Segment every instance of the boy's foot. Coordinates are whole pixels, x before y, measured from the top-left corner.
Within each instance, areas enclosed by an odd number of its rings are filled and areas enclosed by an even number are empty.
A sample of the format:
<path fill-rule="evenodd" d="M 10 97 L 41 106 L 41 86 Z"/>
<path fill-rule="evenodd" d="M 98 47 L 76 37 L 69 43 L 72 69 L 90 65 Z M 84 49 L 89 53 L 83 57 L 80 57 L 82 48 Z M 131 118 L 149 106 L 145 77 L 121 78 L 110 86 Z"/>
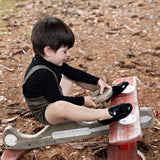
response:
<path fill-rule="evenodd" d="M 117 121 L 126 117 L 131 113 L 132 109 L 132 105 L 129 103 L 123 103 L 116 105 L 109 108 L 108 111 L 109 113 L 113 118 L 102 120 L 98 122 L 105 125 L 106 125 L 111 123 L 115 121 Z"/>
<path fill-rule="evenodd" d="M 116 96 L 125 90 L 125 89 L 129 84 L 129 82 L 125 81 L 121 82 L 121 83 L 117 85 L 113 85 L 112 88 L 112 92 L 113 92 L 111 96 L 107 101 L 106 99 L 106 102 L 110 102 L 108 101 L 113 98 L 115 96 Z"/>

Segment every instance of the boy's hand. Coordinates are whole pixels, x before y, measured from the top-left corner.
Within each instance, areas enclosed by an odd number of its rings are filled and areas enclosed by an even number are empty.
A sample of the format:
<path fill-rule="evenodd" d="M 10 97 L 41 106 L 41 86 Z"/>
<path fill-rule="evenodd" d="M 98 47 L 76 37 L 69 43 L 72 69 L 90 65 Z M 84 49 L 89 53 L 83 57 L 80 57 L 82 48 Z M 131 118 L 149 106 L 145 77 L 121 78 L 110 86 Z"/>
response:
<path fill-rule="evenodd" d="M 111 89 L 113 88 L 101 79 L 99 79 L 98 84 L 98 85 L 100 88 L 100 94 L 102 94 L 104 90 L 104 88 L 108 88 Z"/>
<path fill-rule="evenodd" d="M 89 107 L 96 107 L 96 105 L 94 101 L 96 98 L 97 97 L 85 96 L 84 99 L 84 106 Z"/>

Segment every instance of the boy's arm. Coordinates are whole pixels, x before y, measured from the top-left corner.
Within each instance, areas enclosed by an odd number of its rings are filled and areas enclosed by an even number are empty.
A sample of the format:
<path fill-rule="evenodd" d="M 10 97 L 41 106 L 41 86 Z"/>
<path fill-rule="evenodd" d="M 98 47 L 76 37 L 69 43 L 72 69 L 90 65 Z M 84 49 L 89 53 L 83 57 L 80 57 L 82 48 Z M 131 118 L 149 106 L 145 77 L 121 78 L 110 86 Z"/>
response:
<path fill-rule="evenodd" d="M 91 84 L 96 85 L 98 85 L 100 89 L 100 94 L 102 94 L 104 90 L 104 88 L 108 88 L 112 89 L 113 88 L 101 79 L 97 77 L 86 72 L 79 69 L 74 68 L 65 63 L 62 66 L 62 73 L 66 76 L 73 80 L 82 82 Z"/>
<path fill-rule="evenodd" d="M 69 78 L 73 80 L 82 82 L 92 84 L 97 85 L 98 83 L 99 78 L 84 71 L 79 69 L 74 68 L 65 63 L 62 65 L 62 74 L 63 74 Z"/>
<path fill-rule="evenodd" d="M 112 87 L 102 80 L 100 78 L 98 81 L 98 85 L 100 89 L 100 94 L 102 94 L 104 90 L 104 88 L 107 88 L 112 89 Z"/>
<path fill-rule="evenodd" d="M 40 76 L 41 80 L 40 86 L 43 91 L 43 92 L 45 96 L 48 101 L 48 102 L 52 103 L 57 101 L 60 100 L 68 101 L 68 102 L 78 105 L 83 105 L 84 103 L 84 98 L 83 96 L 75 97 L 67 96 L 63 96 L 59 90 L 59 88 L 57 84 L 56 80 L 53 74 L 49 71 L 45 69 L 46 70 L 41 71 L 40 75 L 41 73 L 42 75 Z"/>
<path fill-rule="evenodd" d="M 84 103 L 84 97 L 73 97 L 65 96 L 61 95 L 61 94 L 58 87 L 57 82 L 53 73 L 46 69 L 40 69 L 35 72 L 23 86 L 23 93 L 25 97 L 29 98 L 33 98 L 38 97 L 45 96 L 45 97 L 49 103 L 52 103 L 57 101 L 60 100 L 68 101 L 68 102 L 79 105 L 83 105 Z"/>

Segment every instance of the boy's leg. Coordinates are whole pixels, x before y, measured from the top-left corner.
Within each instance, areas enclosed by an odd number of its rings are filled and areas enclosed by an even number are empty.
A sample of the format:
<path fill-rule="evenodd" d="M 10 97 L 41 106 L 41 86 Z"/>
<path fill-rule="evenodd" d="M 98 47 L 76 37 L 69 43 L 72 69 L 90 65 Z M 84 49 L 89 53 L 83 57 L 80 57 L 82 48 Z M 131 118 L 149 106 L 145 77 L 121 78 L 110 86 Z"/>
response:
<path fill-rule="evenodd" d="M 77 81 L 76 84 L 81 87 L 88 90 L 93 91 L 95 91 L 99 89 L 100 88 L 96 85 L 85 83 Z"/>
<path fill-rule="evenodd" d="M 67 96 L 67 94 L 68 96 L 70 92 L 74 83 L 75 83 L 79 86 L 85 89 L 87 89 L 91 91 L 95 91 L 99 89 L 99 87 L 95 85 L 90 84 L 76 81 L 74 81 L 63 75 L 62 74 L 62 79 L 60 83 L 60 84 L 62 88 L 63 95 Z"/>
<path fill-rule="evenodd" d="M 88 108 L 84 106 L 81 106 L 77 105 L 64 101 L 58 101 L 54 103 L 48 105 L 45 111 L 45 117 L 47 121 L 51 124 L 54 124 L 62 122 L 65 118 L 66 119 L 73 121 L 86 121 L 101 120 L 109 118 L 111 118 L 110 114 L 108 113 L 108 109 L 98 109 Z M 62 91 L 65 96 L 69 95 L 71 89 L 75 81 L 72 80 L 63 75 L 62 74 L 62 79 L 60 83 L 61 87 L 62 87 Z M 76 82 L 80 87 L 93 91 L 97 90 L 98 88 L 98 86 L 81 82 Z"/>
<path fill-rule="evenodd" d="M 100 120 L 107 119 L 112 117 L 109 113 L 107 108 L 105 109 L 98 109 L 88 108 L 84 106 L 80 106 L 64 101 L 58 101 L 54 103 L 48 105 L 45 112 L 45 117 L 47 121 L 51 124 L 56 124 L 61 122 L 65 119 L 67 119 L 73 121 L 87 121 Z"/>
<path fill-rule="evenodd" d="M 60 85 L 62 89 L 63 94 L 64 96 L 68 96 L 69 95 L 73 85 L 75 82 L 76 81 L 74 81 L 63 75 L 62 74 L 62 78 L 60 84 Z"/>

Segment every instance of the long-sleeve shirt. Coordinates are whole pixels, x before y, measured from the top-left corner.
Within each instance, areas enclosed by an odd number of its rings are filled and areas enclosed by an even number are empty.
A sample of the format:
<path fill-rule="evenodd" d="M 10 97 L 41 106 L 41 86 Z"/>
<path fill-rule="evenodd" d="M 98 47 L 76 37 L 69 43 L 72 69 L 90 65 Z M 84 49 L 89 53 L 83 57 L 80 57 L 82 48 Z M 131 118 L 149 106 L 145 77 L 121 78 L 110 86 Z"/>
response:
<path fill-rule="evenodd" d="M 34 98 L 42 96 L 44 96 L 49 103 L 52 103 L 61 100 L 67 101 L 71 103 L 79 105 L 83 105 L 84 103 L 84 97 L 82 96 L 77 97 L 67 96 L 62 95 L 59 90 L 56 80 L 56 79 L 52 72 L 46 69 L 39 69 L 33 73 L 27 81 L 23 86 L 23 93 L 25 97 L 30 98 Z M 83 71 L 72 67 L 66 63 L 65 63 L 61 66 L 54 65 L 53 63 L 47 61 L 43 58 L 41 56 L 35 55 L 35 56 L 32 60 L 32 61 L 27 70 L 25 76 L 30 70 L 32 68 L 37 65 L 44 65 L 46 66 L 53 71 L 56 75 L 58 80 L 58 84 L 60 83 L 62 76 L 62 74 L 69 78 L 73 80 L 92 84 L 97 85 L 99 78 Z"/>

